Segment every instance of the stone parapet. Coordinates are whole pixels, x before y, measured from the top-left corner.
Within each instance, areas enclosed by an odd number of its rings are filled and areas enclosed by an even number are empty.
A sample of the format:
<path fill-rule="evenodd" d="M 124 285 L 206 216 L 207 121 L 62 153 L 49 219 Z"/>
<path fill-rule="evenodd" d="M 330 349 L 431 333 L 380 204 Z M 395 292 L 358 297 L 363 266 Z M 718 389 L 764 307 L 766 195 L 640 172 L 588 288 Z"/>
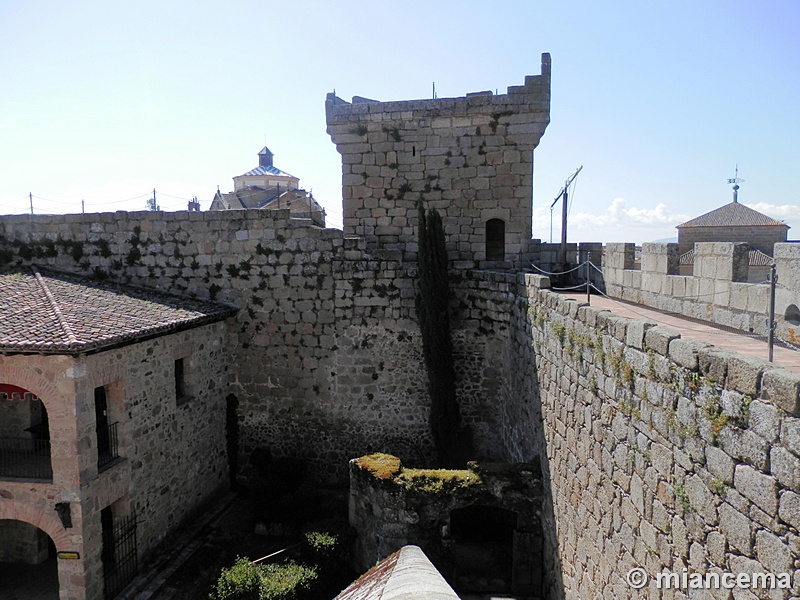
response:
<path fill-rule="evenodd" d="M 510 460 L 528 460 L 537 455 L 542 462 L 545 486 L 544 531 L 546 561 L 560 576 L 549 579 L 547 597 L 590 597 L 599 589 L 616 598 L 638 598 L 641 591 L 630 588 L 624 576 L 633 567 L 642 567 L 651 577 L 646 593 L 656 598 L 654 575 L 663 572 L 681 572 L 685 567 L 702 574 L 714 571 L 780 573 L 790 589 L 772 591 L 779 598 L 795 597 L 800 591 L 797 519 L 793 515 L 800 497 L 799 377 L 764 361 L 719 351 L 703 343 L 684 340 L 670 328 L 623 318 L 545 290 L 537 279 L 525 275 L 508 334 L 507 395 L 522 402 L 504 401 L 504 441 Z M 535 374 L 513 378 L 511 374 L 535 364 Z"/>
<path fill-rule="evenodd" d="M 719 242 L 703 242 L 695 245 L 693 274 L 679 275 L 676 244 L 647 243 L 643 245 L 641 255 L 641 269 L 635 269 L 633 244 L 612 243 L 606 246 L 606 261 L 603 267 L 603 277 L 607 293 L 613 297 L 704 320 L 764 336 L 768 333 L 766 324 L 769 307 L 769 284 L 766 280 L 750 281 L 748 245 L 743 243 Z M 780 339 L 800 347 L 800 287 L 792 283 L 800 274 L 800 244 L 779 243 L 774 246 L 778 280 L 776 295 L 776 335 Z"/>

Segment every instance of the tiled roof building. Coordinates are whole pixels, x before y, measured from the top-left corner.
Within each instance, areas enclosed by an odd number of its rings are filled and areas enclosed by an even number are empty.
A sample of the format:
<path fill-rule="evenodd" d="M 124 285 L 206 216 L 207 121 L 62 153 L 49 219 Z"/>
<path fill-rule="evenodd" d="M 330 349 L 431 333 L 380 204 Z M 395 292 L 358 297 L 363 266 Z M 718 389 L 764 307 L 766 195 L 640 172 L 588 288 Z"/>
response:
<path fill-rule="evenodd" d="M 236 309 L 210 302 L 181 298 L 155 290 L 91 280 L 55 270 L 33 267 L 28 270 L 0 273 L 0 353 L 77 354 L 97 351 L 195 327 L 223 319 L 233 314 Z"/>
<path fill-rule="evenodd" d="M 677 226 L 678 232 L 679 253 L 683 255 L 693 249 L 696 242 L 745 242 L 754 248 L 772 257 L 774 243 L 786 241 L 789 227 L 784 223 L 734 201 Z"/>
<path fill-rule="evenodd" d="M 60 553 L 57 566 L 62 598 L 112 598 L 136 573 L 138 559 L 146 557 L 184 518 L 227 489 L 228 481 L 225 447 L 225 393 L 219 382 L 225 381 L 228 362 L 226 319 L 237 311 L 231 306 L 180 297 L 154 290 L 89 279 L 45 268 L 23 267 L 0 273 L 0 486 L 0 560 L 39 564 L 48 560 L 48 536 Z"/>

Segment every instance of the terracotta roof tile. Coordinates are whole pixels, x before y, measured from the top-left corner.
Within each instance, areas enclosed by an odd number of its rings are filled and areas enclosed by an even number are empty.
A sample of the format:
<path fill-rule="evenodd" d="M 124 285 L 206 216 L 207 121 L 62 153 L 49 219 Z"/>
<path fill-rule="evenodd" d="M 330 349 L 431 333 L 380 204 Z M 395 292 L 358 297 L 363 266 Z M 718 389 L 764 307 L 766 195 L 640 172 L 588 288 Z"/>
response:
<path fill-rule="evenodd" d="M 145 338 L 194 327 L 224 319 L 236 312 L 234 307 L 212 302 L 184 298 L 156 290 L 91 280 L 75 275 L 48 269 L 31 269 L 0 273 L 0 352 L 27 352 L 61 354 L 77 354 L 133 342 Z"/>
<path fill-rule="evenodd" d="M 746 206 L 737 202 L 733 202 L 677 226 L 677 228 L 700 227 L 719 227 L 742 226 L 784 226 L 788 228 L 782 221 L 778 221 Z"/>

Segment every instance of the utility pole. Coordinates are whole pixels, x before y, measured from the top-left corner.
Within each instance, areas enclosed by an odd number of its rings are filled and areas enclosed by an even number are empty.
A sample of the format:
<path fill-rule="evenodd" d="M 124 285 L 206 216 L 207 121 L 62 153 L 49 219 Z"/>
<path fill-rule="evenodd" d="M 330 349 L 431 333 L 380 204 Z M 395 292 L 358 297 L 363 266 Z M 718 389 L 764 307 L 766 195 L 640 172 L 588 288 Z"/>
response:
<path fill-rule="evenodd" d="M 85 202 L 83 198 L 81 202 L 82 208 L 82 214 L 85 213 Z"/>
<path fill-rule="evenodd" d="M 147 203 L 148 207 L 148 210 L 153 211 L 160 211 L 160 207 L 157 205 L 156 194 L 156 190 L 154 187 L 153 191 L 153 195 L 152 199 L 148 199 Z"/>
<path fill-rule="evenodd" d="M 563 197 L 562 204 L 562 220 L 561 243 L 559 254 L 559 266 L 566 270 L 567 262 L 566 254 L 567 234 L 568 200 L 568 188 L 582 170 L 583 166 L 580 166 L 573 175 L 569 177 L 562 189 L 556 197 L 551 205 L 551 210 L 559 200 Z"/>
<path fill-rule="evenodd" d="M 33 209 L 32 194 L 33 193 L 29 192 L 30 210 L 30 214 L 33 215 L 34 213 Z"/>
<path fill-rule="evenodd" d="M 776 289 L 777 281 L 776 266 L 774 262 L 770 265 L 770 274 L 769 278 L 770 286 L 770 300 L 768 322 L 768 361 L 773 363 L 775 325 L 776 327 L 775 316 Z"/>

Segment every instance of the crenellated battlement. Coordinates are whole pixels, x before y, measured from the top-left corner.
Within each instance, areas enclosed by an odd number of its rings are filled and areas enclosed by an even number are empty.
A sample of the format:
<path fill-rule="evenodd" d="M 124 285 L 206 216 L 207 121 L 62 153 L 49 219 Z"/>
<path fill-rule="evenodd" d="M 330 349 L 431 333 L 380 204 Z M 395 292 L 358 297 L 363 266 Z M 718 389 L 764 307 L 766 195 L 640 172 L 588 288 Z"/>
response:
<path fill-rule="evenodd" d="M 473 93 L 460 98 L 381 102 L 355 96 L 351 104 L 330 93 L 326 101 L 327 130 L 342 157 L 343 221 L 345 236 L 359 235 L 367 239 L 367 247 L 399 250 L 409 260 L 416 259 L 417 200 L 423 200 L 426 207 L 438 209 L 444 220 L 448 249 L 458 269 L 478 266 L 521 267 L 527 263 L 531 234 L 532 153 L 549 123 L 550 91 L 550 55 L 542 54 L 541 75 L 526 77 L 523 85 L 509 87 L 506 94 L 496 95 L 489 91 Z"/>
<path fill-rule="evenodd" d="M 610 243 L 606 245 L 603 269 L 606 292 L 611 296 L 750 332 L 766 336 L 769 305 L 769 287 L 763 267 L 755 278 L 749 263 L 749 246 L 744 243 L 720 242 L 695 243 L 693 271 L 691 275 L 681 274 L 678 244 L 646 243 L 641 247 L 640 268 L 637 268 L 634 243 Z M 796 283 L 800 274 L 800 243 L 779 243 L 774 245 L 774 259 L 777 275 L 776 305 L 777 337 L 793 344 L 800 344 L 800 323 L 798 309 L 800 301 L 800 286 Z"/>

